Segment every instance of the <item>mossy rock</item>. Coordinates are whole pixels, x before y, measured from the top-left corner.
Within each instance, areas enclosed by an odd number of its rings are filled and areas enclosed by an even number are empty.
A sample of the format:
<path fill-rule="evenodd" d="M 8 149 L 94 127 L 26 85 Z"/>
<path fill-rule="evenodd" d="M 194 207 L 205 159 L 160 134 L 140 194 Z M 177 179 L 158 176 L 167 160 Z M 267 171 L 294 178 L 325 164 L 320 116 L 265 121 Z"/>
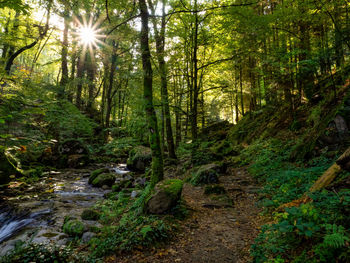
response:
<path fill-rule="evenodd" d="M 91 184 L 92 184 L 92 183 L 97 176 L 103 173 L 109 173 L 109 169 L 107 168 L 102 168 L 95 170 L 91 172 L 88 183 Z"/>
<path fill-rule="evenodd" d="M 72 237 L 80 237 L 83 235 L 85 227 L 83 223 L 78 220 L 72 219 L 66 221 L 63 226 L 63 232 Z"/>
<path fill-rule="evenodd" d="M 170 211 L 173 207 L 177 205 L 178 201 L 180 200 L 183 187 L 183 181 L 178 179 L 168 179 L 158 183 L 155 187 L 154 191 L 146 201 L 146 209 L 148 213 L 155 214 L 163 214 Z"/>
<path fill-rule="evenodd" d="M 86 209 L 82 212 L 81 217 L 84 220 L 91 220 L 95 221 L 99 220 L 100 216 L 100 213 L 98 211 L 91 209 Z"/>
<path fill-rule="evenodd" d="M 105 185 L 109 186 L 110 188 L 114 183 L 116 178 L 114 174 L 110 173 L 101 173 L 103 174 L 99 174 L 92 182 L 92 185 L 96 187 L 101 187 Z"/>
<path fill-rule="evenodd" d="M 192 184 L 198 186 L 198 185 L 209 184 L 215 184 L 219 182 L 219 178 L 218 180 L 220 169 L 221 169 L 219 165 L 215 164 L 208 164 L 206 165 L 200 166 L 197 171 L 193 174 L 191 181 Z"/>
<path fill-rule="evenodd" d="M 147 147 L 141 146 L 137 146 L 130 151 L 128 160 L 127 161 L 127 167 L 132 170 L 135 170 L 141 172 L 145 172 L 146 168 L 150 165 L 152 160 L 151 149 Z"/>
<path fill-rule="evenodd" d="M 226 192 L 225 188 L 223 186 L 219 185 L 215 184 L 217 185 L 209 185 L 205 186 L 204 193 L 204 194 L 208 195 L 213 194 L 225 194 Z"/>

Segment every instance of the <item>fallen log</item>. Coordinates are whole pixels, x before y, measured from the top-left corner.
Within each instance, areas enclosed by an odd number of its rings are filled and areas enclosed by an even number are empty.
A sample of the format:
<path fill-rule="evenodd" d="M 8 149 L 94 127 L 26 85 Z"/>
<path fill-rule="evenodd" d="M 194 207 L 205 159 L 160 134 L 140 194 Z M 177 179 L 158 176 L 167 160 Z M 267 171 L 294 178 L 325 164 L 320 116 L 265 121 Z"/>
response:
<path fill-rule="evenodd" d="M 313 192 L 318 191 L 330 185 L 343 170 L 345 170 L 350 171 L 350 146 L 336 161 L 333 165 L 326 170 L 322 175 L 310 188 L 306 193 L 304 193 L 302 197 L 298 199 L 288 203 L 282 205 L 277 209 L 279 210 L 283 210 L 284 208 L 291 207 L 296 207 L 304 203 L 307 203 L 313 200 L 308 196 L 308 194 Z"/>

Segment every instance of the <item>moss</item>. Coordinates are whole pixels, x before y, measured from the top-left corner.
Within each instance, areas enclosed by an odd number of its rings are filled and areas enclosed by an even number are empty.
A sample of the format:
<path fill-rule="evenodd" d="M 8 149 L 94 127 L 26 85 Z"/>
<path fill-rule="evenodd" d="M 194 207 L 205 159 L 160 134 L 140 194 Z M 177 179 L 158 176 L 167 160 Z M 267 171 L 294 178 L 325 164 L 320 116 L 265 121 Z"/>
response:
<path fill-rule="evenodd" d="M 209 165 L 204 165 L 200 167 L 199 168 L 193 175 L 191 181 L 192 184 L 197 186 L 198 185 L 208 184 L 213 183 L 218 183 L 218 176 L 219 176 L 218 172 L 220 171 L 220 167 L 218 165 L 214 164 L 207 164 Z"/>
<path fill-rule="evenodd" d="M 166 179 L 168 180 L 164 180 L 161 184 L 160 182 L 159 187 L 165 191 L 166 193 L 167 194 L 172 197 L 178 197 L 180 193 L 180 196 L 182 191 L 183 185 L 183 181 L 179 179 Z"/>
<path fill-rule="evenodd" d="M 115 175 L 110 173 L 102 173 L 104 174 L 100 174 L 92 181 L 92 185 L 96 187 L 102 187 L 103 185 L 112 186 L 115 181 Z"/>
<path fill-rule="evenodd" d="M 84 232 L 84 228 L 85 228 L 83 223 L 78 220 L 68 220 L 68 221 L 64 223 L 63 228 L 63 232 L 72 237 L 80 237 L 82 236 Z"/>
<path fill-rule="evenodd" d="M 204 194 L 208 195 L 213 194 L 225 194 L 226 192 L 225 188 L 223 186 L 219 185 L 208 185 L 205 187 Z"/>
<path fill-rule="evenodd" d="M 109 171 L 109 169 L 107 168 L 102 168 L 95 170 L 91 172 L 89 179 L 89 184 L 91 184 L 97 176 L 103 173 L 108 173 Z"/>
<path fill-rule="evenodd" d="M 86 209 L 82 212 L 81 217 L 84 220 L 99 220 L 100 216 L 99 212 L 95 211 L 97 210 L 90 209 Z"/>

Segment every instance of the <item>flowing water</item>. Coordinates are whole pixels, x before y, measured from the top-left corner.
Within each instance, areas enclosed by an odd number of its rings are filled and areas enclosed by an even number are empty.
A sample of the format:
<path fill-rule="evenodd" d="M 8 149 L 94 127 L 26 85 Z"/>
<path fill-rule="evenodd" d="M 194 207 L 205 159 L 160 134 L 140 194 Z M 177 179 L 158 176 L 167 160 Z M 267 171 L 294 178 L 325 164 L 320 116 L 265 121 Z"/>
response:
<path fill-rule="evenodd" d="M 62 227 L 65 216 L 72 216 L 79 219 L 83 210 L 94 205 L 98 201 L 103 199 L 104 195 L 110 191 L 99 188 L 92 187 L 88 182 L 89 170 L 79 170 L 75 169 L 58 172 L 52 172 L 44 177 L 42 181 L 30 187 L 32 190 L 22 195 L 9 198 L 5 206 L 0 206 L 0 256 L 13 247 L 16 240 L 29 241 L 40 243 L 45 243 L 54 242 L 58 244 L 64 244 L 67 240 L 66 235 L 62 233 Z M 130 172 L 126 169 L 126 165 L 110 166 L 111 171 L 116 173 L 117 175 L 122 176 Z M 97 222 L 86 221 L 85 224 L 98 226 Z"/>

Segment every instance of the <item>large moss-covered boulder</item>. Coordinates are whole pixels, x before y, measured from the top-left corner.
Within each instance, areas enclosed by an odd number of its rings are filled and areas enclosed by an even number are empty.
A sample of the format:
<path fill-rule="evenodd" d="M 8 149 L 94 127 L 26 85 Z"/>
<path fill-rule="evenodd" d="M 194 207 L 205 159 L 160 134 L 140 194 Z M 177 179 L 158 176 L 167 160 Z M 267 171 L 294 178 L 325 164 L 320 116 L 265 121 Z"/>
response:
<path fill-rule="evenodd" d="M 159 182 L 155 187 L 154 192 L 146 202 L 146 209 L 148 213 L 155 214 L 163 214 L 171 210 L 178 202 L 180 200 L 183 186 L 183 181 L 178 179 L 170 179 Z"/>
<path fill-rule="evenodd" d="M 114 183 L 116 179 L 115 175 L 110 173 L 102 173 L 104 174 L 100 174 L 92 181 L 92 185 L 96 187 L 101 187 L 105 185 L 111 187 Z"/>
<path fill-rule="evenodd" d="M 103 173 L 109 173 L 109 169 L 107 168 L 102 168 L 95 170 L 90 173 L 89 179 L 88 183 L 91 184 L 92 184 L 93 180 L 96 179 L 97 176 Z"/>
<path fill-rule="evenodd" d="M 214 164 L 209 164 L 201 166 L 198 169 L 193 175 L 191 181 L 192 184 L 195 185 L 211 184 L 215 184 L 219 182 L 219 178 L 218 180 L 220 170 L 222 169 L 219 164 L 212 163 Z"/>
<path fill-rule="evenodd" d="M 152 158 L 151 153 L 151 149 L 147 147 L 142 146 L 138 146 L 136 147 L 130 151 L 128 160 L 127 161 L 127 167 L 130 169 L 142 172 L 145 172 L 146 168 L 151 164 Z"/>
<path fill-rule="evenodd" d="M 63 226 L 63 232 L 72 237 L 80 237 L 83 235 L 85 227 L 83 223 L 78 220 L 74 219 L 69 219 L 71 220 L 64 220 L 66 221 Z"/>
<path fill-rule="evenodd" d="M 17 172 L 13 165 L 11 164 L 5 154 L 5 148 L 0 146 L 0 185 L 6 184 L 9 183 L 10 179 L 10 175 L 16 174 Z"/>

